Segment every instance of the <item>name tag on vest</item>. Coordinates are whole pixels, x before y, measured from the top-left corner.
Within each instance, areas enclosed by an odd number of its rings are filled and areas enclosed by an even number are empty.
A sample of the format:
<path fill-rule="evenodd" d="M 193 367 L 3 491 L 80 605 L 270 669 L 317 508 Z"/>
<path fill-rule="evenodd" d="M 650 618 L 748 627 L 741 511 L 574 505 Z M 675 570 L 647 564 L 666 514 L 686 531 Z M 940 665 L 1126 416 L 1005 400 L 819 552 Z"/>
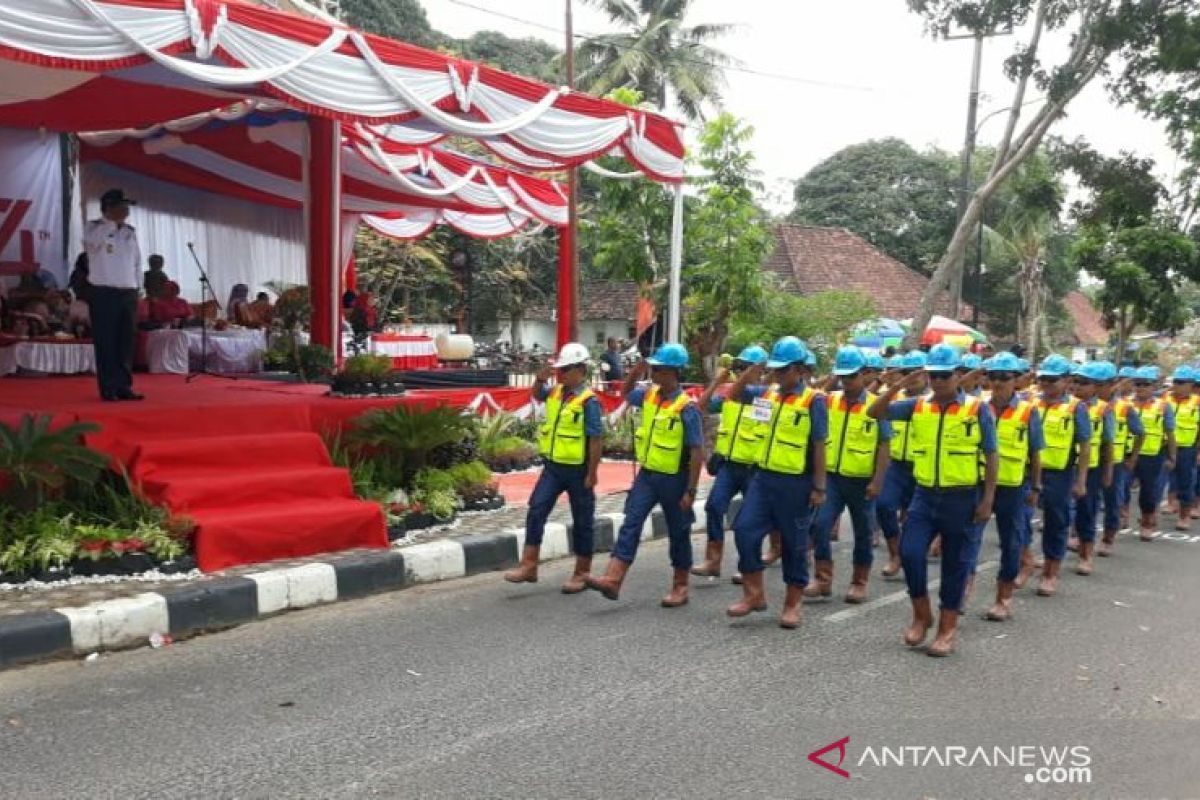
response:
<path fill-rule="evenodd" d="M 751 418 L 756 421 L 761 422 L 770 422 L 772 413 L 773 402 L 764 398 L 754 398 L 751 410 Z"/>

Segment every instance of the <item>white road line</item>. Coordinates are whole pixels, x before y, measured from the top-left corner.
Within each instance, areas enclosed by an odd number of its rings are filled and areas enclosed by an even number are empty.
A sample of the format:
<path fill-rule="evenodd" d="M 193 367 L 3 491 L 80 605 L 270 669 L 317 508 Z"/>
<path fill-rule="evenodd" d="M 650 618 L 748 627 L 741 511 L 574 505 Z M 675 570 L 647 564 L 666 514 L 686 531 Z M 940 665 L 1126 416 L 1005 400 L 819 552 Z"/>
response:
<path fill-rule="evenodd" d="M 906 589 L 879 598 L 860 605 L 824 616 L 822 621 L 829 622 L 843 622 L 855 618 L 875 609 L 888 606 L 907 601 L 909 599 Z M 976 575 L 999 567 L 999 562 L 993 560 L 978 564 L 976 571 Z M 940 584 L 940 578 L 928 582 L 929 592 L 933 593 Z"/>

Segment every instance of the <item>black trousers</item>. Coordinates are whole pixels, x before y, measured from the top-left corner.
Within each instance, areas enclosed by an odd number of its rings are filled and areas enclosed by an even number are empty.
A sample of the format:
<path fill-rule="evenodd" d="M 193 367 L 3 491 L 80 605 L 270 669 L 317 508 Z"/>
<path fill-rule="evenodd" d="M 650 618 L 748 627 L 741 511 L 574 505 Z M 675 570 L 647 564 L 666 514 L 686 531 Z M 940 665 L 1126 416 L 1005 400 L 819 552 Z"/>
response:
<path fill-rule="evenodd" d="M 98 383 L 101 395 L 117 395 L 132 391 L 132 371 L 135 343 L 138 294 L 137 289 L 125 289 L 103 286 L 92 286 L 90 292 L 89 305 Z"/>

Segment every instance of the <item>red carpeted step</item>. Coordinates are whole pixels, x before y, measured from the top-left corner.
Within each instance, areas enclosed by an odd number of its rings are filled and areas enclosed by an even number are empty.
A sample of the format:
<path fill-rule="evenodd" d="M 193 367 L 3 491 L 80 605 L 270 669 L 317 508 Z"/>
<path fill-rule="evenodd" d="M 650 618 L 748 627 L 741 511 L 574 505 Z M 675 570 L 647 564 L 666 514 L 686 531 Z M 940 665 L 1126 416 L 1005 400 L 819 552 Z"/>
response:
<path fill-rule="evenodd" d="M 354 548 L 387 548 L 388 542 L 382 510 L 378 504 L 359 500 L 339 499 L 306 500 L 283 504 L 200 511 L 194 517 L 198 526 L 196 534 L 196 556 L 200 569 L 207 572 L 278 559 L 308 556 Z"/>
<path fill-rule="evenodd" d="M 233 470 L 247 470 L 310 466 L 329 466 L 331 462 L 324 442 L 317 434 L 296 432 L 259 435 L 219 436 L 142 441 L 137 444 L 132 464 L 131 474 L 141 481 L 160 471 L 184 471 L 192 473 L 203 471 L 227 472 Z"/>
<path fill-rule="evenodd" d="M 302 499 L 335 498 L 345 499 L 355 497 L 348 470 L 332 467 L 299 467 L 287 465 L 277 469 L 264 465 L 257 468 L 241 469 L 235 464 L 225 473 L 160 470 L 142 481 L 141 486 L 146 497 L 153 502 L 166 505 L 176 513 L 193 514 L 203 509 L 240 507 L 278 503 L 288 504 Z"/>

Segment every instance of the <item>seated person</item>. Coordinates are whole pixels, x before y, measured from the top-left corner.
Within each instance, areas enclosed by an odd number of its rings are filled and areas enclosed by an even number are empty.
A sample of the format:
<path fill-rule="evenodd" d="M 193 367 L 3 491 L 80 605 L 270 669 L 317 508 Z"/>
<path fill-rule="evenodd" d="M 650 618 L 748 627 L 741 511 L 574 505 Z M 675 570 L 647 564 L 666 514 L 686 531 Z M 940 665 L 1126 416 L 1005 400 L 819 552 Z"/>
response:
<path fill-rule="evenodd" d="M 85 301 L 77 297 L 70 302 L 68 307 L 67 330 L 78 338 L 89 338 L 91 334 L 90 309 Z M 70 296 L 69 291 L 65 295 Z"/>
<path fill-rule="evenodd" d="M 258 292 L 255 301 L 249 305 L 249 311 L 256 324 L 248 326 L 251 327 L 269 327 L 273 320 L 274 308 L 269 296 L 266 292 Z"/>
<path fill-rule="evenodd" d="M 86 300 L 88 295 L 88 288 L 90 287 L 89 276 L 89 261 L 87 253 L 84 252 L 79 254 L 76 260 L 68 282 L 69 289 L 73 292 L 76 298 Z"/>
<path fill-rule="evenodd" d="M 246 284 L 240 283 L 233 286 L 225 308 L 226 319 L 230 322 L 237 325 L 246 325 L 251 321 L 249 313 L 249 288 Z"/>
<path fill-rule="evenodd" d="M 15 323 L 20 323 L 25 335 L 32 337 L 41 337 L 48 336 L 51 332 L 49 323 L 50 313 L 47 303 L 39 299 L 32 299 L 25 302 L 20 309 L 13 312 Z"/>
<path fill-rule="evenodd" d="M 144 273 L 143 286 L 147 297 L 153 300 L 162 298 L 164 294 L 165 284 L 170 280 L 164 270 L 165 259 L 160 254 L 154 254 L 149 257 L 148 261 L 149 269 Z"/>
<path fill-rule="evenodd" d="M 47 323 L 50 329 L 55 332 L 67 330 L 70 301 L 70 292 L 53 291 L 47 295 L 46 304 L 48 308 Z"/>
<path fill-rule="evenodd" d="M 188 321 L 192 315 L 192 309 L 190 304 L 180 296 L 180 287 L 176 282 L 168 280 L 163 284 L 161 297 L 151 298 L 149 312 L 151 321 L 165 327 L 179 327 Z"/>

